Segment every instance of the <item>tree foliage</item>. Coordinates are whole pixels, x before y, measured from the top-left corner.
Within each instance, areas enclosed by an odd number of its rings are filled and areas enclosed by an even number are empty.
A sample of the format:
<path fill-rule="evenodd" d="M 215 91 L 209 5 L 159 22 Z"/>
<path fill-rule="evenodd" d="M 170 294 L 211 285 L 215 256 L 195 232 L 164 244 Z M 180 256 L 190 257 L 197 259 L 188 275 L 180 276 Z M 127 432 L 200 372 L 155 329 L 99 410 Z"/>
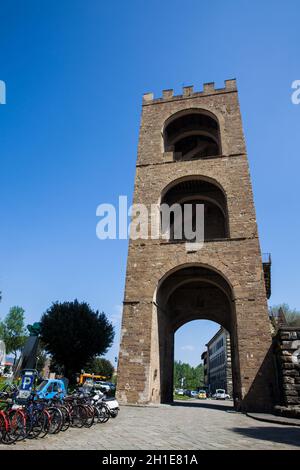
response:
<path fill-rule="evenodd" d="M 74 378 L 75 373 L 80 371 L 86 364 L 90 360 L 95 356 L 104 354 L 112 344 L 114 336 L 114 329 L 104 313 L 94 312 L 86 302 L 80 303 L 75 299 L 73 302 L 55 303 L 45 312 L 41 319 L 41 339 L 47 352 L 51 354 L 55 364 L 63 367 L 65 375 L 71 380 Z"/>
<path fill-rule="evenodd" d="M 295 309 L 290 308 L 288 304 L 287 303 L 284 303 L 276 305 L 270 307 L 269 311 L 271 316 L 278 316 L 278 315 L 280 308 L 283 310 L 286 321 L 288 326 L 300 326 L 300 311 Z"/>
<path fill-rule="evenodd" d="M 39 342 L 37 351 L 36 364 L 36 370 L 37 368 L 38 372 L 42 372 L 45 366 L 47 359 L 47 354 L 45 350 L 44 346 L 40 340 Z"/>
<path fill-rule="evenodd" d="M 24 314 L 25 312 L 23 308 L 18 306 L 13 306 L 9 311 L 9 312 L 4 319 L 0 324 L 0 335 L 4 341 L 6 346 L 6 351 L 9 355 L 11 352 L 14 356 L 14 360 L 16 360 L 17 354 L 23 347 L 27 338 L 24 320 L 25 320 Z"/>
<path fill-rule="evenodd" d="M 180 361 L 174 361 L 174 387 L 181 387 L 181 379 L 184 378 L 183 385 L 185 389 L 195 390 L 204 386 L 204 372 L 203 365 L 199 364 L 198 366 L 194 367 L 187 363 L 183 363 Z"/>
<path fill-rule="evenodd" d="M 111 378 L 114 372 L 114 367 L 113 365 L 108 359 L 99 357 L 95 357 L 85 366 L 84 370 L 88 373 L 93 373 L 97 375 L 101 375 L 107 377 L 107 378 Z"/>

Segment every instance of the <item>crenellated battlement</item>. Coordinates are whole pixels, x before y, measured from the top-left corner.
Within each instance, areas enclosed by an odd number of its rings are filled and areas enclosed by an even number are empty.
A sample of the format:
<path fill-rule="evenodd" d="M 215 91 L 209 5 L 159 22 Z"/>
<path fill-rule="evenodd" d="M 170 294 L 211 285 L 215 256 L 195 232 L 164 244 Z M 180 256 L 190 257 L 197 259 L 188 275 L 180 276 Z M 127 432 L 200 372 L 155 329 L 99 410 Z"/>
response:
<path fill-rule="evenodd" d="M 167 89 L 162 91 L 162 97 L 158 98 L 154 98 L 154 94 L 151 92 L 145 93 L 143 96 L 143 104 L 145 105 L 167 101 L 173 100 L 184 99 L 199 96 L 203 96 L 227 92 L 237 91 L 236 79 L 229 79 L 224 81 L 225 86 L 222 88 L 216 88 L 214 82 L 204 83 L 202 91 L 194 91 L 194 86 L 184 86 L 182 90 L 183 90 L 181 95 L 174 95 L 174 89 Z"/>

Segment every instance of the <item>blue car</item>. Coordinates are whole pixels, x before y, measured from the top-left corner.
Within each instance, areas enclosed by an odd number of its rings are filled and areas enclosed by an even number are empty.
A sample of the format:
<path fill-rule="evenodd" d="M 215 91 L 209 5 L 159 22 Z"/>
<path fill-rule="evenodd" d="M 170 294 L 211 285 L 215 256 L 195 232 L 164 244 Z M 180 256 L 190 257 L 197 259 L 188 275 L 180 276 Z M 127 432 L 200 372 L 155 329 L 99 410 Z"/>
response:
<path fill-rule="evenodd" d="M 66 386 L 64 381 L 60 379 L 50 379 L 46 380 L 43 380 L 40 385 L 36 388 L 36 395 L 40 398 L 47 399 L 51 399 L 55 397 L 57 397 L 62 398 L 66 396 L 67 392 Z"/>

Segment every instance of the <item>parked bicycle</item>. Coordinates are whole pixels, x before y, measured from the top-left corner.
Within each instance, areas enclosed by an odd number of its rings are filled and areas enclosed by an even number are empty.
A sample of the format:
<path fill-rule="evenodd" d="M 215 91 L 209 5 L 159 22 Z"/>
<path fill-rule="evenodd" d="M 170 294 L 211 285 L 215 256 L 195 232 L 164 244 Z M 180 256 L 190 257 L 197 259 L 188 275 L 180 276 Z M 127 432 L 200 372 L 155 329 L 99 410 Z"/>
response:
<path fill-rule="evenodd" d="M 43 438 L 49 434 L 57 434 L 60 432 L 64 432 L 71 427 L 78 428 L 89 428 L 98 423 L 105 424 L 110 418 L 114 418 L 118 415 L 119 408 L 118 401 L 114 398 L 108 398 L 99 390 L 81 388 L 77 390 L 72 394 L 64 397 L 58 393 L 50 399 L 40 398 L 37 392 L 31 392 L 26 399 L 20 398 L 18 390 L 14 385 L 3 390 L 0 394 L 0 442 L 4 444 L 12 444 L 25 439 L 30 439 Z"/>

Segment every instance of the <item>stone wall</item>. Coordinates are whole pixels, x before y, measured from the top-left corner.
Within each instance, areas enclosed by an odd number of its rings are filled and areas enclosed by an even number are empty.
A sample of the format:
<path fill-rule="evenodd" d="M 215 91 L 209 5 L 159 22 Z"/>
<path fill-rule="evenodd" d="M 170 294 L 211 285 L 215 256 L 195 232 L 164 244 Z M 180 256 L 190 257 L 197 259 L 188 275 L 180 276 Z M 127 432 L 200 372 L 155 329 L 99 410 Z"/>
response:
<path fill-rule="evenodd" d="M 280 391 L 280 406 L 289 407 L 293 408 L 297 406 L 300 407 L 300 327 L 297 328 L 293 327 L 284 327 L 279 329 L 275 338 L 275 351 L 278 368 L 278 380 Z"/>

